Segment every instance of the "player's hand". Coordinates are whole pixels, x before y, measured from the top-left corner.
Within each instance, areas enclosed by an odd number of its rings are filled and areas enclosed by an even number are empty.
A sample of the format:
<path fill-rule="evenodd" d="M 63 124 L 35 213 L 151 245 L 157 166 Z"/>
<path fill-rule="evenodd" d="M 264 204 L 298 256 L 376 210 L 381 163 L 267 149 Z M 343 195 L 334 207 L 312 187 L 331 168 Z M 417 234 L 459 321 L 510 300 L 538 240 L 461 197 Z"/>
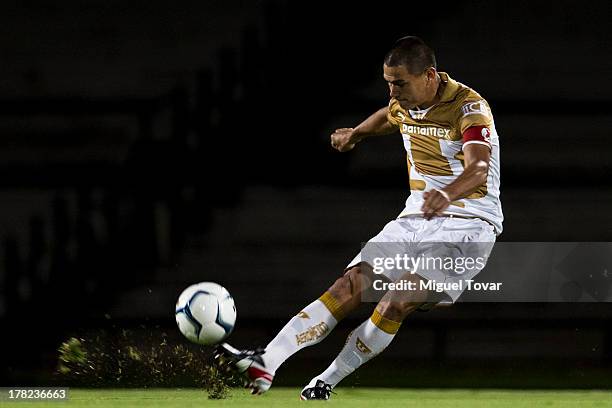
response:
<path fill-rule="evenodd" d="M 447 209 L 451 202 L 451 201 L 447 193 L 441 190 L 433 189 L 428 191 L 423 194 L 424 202 L 421 209 L 423 213 L 424 218 L 428 220 L 435 216 L 439 216 L 442 215 L 443 211 Z"/>
<path fill-rule="evenodd" d="M 335 130 L 331 137 L 331 143 L 332 147 L 341 152 L 345 152 L 350 150 L 354 148 L 355 144 L 352 140 L 353 134 L 353 128 L 341 128 Z"/>

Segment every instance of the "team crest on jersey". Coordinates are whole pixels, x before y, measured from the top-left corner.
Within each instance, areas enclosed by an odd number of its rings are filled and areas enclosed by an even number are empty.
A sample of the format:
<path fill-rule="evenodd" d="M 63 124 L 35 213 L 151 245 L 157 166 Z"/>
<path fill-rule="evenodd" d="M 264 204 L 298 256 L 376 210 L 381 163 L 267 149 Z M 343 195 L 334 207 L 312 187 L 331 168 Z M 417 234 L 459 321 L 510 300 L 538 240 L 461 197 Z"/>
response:
<path fill-rule="evenodd" d="M 479 100 L 481 101 L 471 102 L 466 104 L 462 106 L 462 110 L 463 116 L 474 114 L 477 114 L 488 115 L 488 111 L 485 102 L 484 104 L 484 100 Z"/>

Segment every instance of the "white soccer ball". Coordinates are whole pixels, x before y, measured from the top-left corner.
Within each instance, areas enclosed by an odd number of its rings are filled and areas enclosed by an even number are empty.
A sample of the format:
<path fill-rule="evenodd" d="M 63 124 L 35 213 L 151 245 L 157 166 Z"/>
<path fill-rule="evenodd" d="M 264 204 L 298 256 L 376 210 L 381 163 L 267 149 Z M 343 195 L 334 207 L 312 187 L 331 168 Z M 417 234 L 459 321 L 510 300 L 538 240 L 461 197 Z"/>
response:
<path fill-rule="evenodd" d="M 236 310 L 233 298 L 225 288 L 218 284 L 211 282 L 202 282 L 188 287 L 180 295 L 176 304 L 175 315 L 176 321 L 182 334 L 192 342 L 204 345 L 216 344 L 227 338 L 234 328 L 236 317 Z"/>

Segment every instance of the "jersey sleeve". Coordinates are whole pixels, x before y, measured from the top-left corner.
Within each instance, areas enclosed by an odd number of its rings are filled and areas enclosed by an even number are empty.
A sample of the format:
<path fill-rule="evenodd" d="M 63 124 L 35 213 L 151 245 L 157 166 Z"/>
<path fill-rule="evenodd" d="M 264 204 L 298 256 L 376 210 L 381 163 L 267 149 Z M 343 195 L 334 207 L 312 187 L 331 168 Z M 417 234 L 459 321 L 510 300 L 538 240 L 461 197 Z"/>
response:
<path fill-rule="evenodd" d="M 490 109 L 487 102 L 483 99 L 478 100 L 466 100 L 461 107 L 459 114 L 459 129 L 462 135 L 469 127 L 479 126 L 490 127 L 492 124 L 492 117 Z"/>
<path fill-rule="evenodd" d="M 467 100 L 462 104 L 459 114 L 459 121 L 458 126 L 462 136 L 462 143 L 464 148 L 467 145 L 475 143 L 485 145 L 491 148 L 490 138 L 491 130 L 491 126 L 493 122 L 491 112 L 487 102 L 483 99 Z"/>
<path fill-rule="evenodd" d="M 396 99 L 392 98 L 389 103 L 389 106 L 387 116 L 387 121 L 392 125 L 396 127 L 402 126 L 401 125 L 404 115 L 398 101 Z"/>

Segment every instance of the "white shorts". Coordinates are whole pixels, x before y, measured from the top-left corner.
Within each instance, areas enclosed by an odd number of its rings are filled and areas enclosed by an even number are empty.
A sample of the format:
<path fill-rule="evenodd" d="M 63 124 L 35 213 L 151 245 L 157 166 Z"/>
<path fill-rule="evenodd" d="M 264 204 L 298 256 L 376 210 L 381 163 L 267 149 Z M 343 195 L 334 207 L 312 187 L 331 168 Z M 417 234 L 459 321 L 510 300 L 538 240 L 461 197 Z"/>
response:
<path fill-rule="evenodd" d="M 428 220 L 418 216 L 395 219 L 389 222 L 380 233 L 368 241 L 362 250 L 348 265 L 346 269 L 356 266 L 362 262 L 368 263 L 371 267 L 375 267 L 372 260 L 376 258 L 394 258 L 399 255 L 411 257 L 416 260 L 420 257 L 426 258 L 452 259 L 485 257 L 484 263 L 473 264 L 469 269 L 461 268 L 450 269 L 435 267 L 436 263 L 432 260 L 433 267 L 412 269 L 414 273 L 429 281 L 445 283 L 439 287 L 450 297 L 452 303 L 456 301 L 465 289 L 466 285 L 453 283 L 473 278 L 482 270 L 492 248 L 496 238 L 494 227 L 485 221 L 477 218 L 471 219 L 452 217 L 438 217 Z M 392 267 L 390 268 L 379 268 L 379 273 L 395 283 L 412 268 Z"/>

